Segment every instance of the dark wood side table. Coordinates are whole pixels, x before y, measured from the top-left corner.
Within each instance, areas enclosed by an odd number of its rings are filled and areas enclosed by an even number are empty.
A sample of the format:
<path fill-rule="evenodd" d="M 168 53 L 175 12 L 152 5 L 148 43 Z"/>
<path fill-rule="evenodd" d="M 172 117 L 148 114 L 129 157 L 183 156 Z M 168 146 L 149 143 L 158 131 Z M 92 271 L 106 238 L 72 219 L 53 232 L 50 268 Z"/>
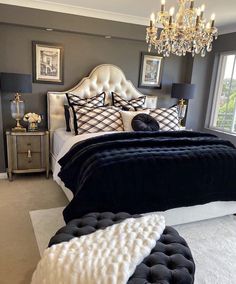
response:
<path fill-rule="evenodd" d="M 6 131 L 7 143 L 8 169 L 8 177 L 11 182 L 13 173 L 27 173 L 46 172 L 46 177 L 49 177 L 49 131 L 25 132 L 26 133 L 18 132 Z"/>

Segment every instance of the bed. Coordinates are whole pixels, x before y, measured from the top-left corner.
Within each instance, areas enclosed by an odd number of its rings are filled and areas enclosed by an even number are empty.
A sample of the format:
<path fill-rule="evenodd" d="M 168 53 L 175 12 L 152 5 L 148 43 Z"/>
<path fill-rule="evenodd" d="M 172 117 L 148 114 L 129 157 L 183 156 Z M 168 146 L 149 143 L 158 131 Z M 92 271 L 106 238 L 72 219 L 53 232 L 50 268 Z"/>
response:
<path fill-rule="evenodd" d="M 48 92 L 48 122 L 50 134 L 51 148 L 51 153 L 52 169 L 54 173 L 54 178 L 63 189 L 69 200 L 72 200 L 73 196 L 71 191 L 67 190 L 58 176 L 60 169 L 58 162 L 69 150 L 73 145 L 79 141 L 83 141 L 94 136 L 100 136 L 102 133 L 89 134 L 85 134 L 74 136 L 64 132 L 65 127 L 64 110 L 63 108 L 66 97 L 65 96 L 65 92 Z M 137 90 L 135 88 L 131 82 L 126 80 L 124 73 L 117 67 L 112 65 L 104 64 L 95 68 L 88 77 L 84 78 L 79 84 L 67 92 L 72 92 L 86 98 L 92 96 L 97 93 L 106 92 L 110 93 L 112 91 L 122 93 L 122 96 L 128 99 L 138 97 L 142 94 Z M 167 210 L 163 213 L 166 219 L 167 225 L 173 225 L 190 222 L 227 215 L 232 214 L 236 212 L 236 202 L 232 200 L 228 201 L 217 201 L 199 205 L 174 208 Z"/>

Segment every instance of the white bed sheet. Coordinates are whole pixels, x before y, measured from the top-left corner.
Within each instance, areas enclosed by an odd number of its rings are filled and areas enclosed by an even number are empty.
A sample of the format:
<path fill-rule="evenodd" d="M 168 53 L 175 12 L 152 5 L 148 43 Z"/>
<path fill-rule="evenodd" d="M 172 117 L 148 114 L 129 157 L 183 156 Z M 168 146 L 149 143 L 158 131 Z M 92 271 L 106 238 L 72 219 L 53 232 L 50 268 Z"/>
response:
<path fill-rule="evenodd" d="M 236 212 L 236 201 L 225 202 L 219 201 L 205 204 L 187 207 L 176 208 L 165 211 L 157 212 L 164 216 L 166 220 L 166 224 L 170 226 L 194 222 L 223 216 L 235 214 Z M 60 166 L 58 162 L 70 149 L 77 142 L 85 140 L 89 138 L 98 136 L 106 134 L 115 133 L 113 132 L 109 132 L 86 134 L 74 136 L 71 134 L 69 135 L 62 132 L 64 130 L 58 129 L 56 136 L 60 141 L 57 141 L 56 146 L 60 146 L 60 150 L 57 156 L 54 170 L 53 175 L 54 180 L 60 185 L 63 190 L 69 201 L 71 201 L 73 197 L 72 192 L 66 188 L 64 184 L 58 176 L 60 170 Z"/>
<path fill-rule="evenodd" d="M 52 153 L 55 157 L 57 157 L 65 142 L 71 138 L 72 137 L 74 137 L 75 136 L 71 133 L 73 132 L 68 132 L 64 129 L 66 128 L 60 128 L 56 130 L 55 130 L 53 134 L 53 138 Z"/>

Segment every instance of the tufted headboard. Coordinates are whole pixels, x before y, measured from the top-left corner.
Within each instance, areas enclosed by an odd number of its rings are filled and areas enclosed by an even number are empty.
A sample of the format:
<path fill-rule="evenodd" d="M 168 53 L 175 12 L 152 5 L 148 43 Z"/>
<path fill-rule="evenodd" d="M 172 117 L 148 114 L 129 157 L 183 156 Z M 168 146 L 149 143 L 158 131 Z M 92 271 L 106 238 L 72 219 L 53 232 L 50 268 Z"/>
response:
<path fill-rule="evenodd" d="M 138 97 L 142 95 L 133 85 L 130 81 L 127 80 L 122 70 L 118 67 L 113 65 L 108 64 L 100 65 L 93 69 L 89 76 L 82 79 L 81 82 L 71 89 L 67 91 L 61 92 L 48 92 L 47 96 L 48 114 L 48 127 L 50 132 L 52 132 L 58 128 L 65 127 L 64 109 L 64 105 L 66 102 L 66 93 L 71 92 L 78 95 L 82 98 L 88 98 L 103 92 L 106 92 L 108 99 L 108 101 L 111 100 L 111 91 L 117 92 L 125 98 L 130 99 Z"/>

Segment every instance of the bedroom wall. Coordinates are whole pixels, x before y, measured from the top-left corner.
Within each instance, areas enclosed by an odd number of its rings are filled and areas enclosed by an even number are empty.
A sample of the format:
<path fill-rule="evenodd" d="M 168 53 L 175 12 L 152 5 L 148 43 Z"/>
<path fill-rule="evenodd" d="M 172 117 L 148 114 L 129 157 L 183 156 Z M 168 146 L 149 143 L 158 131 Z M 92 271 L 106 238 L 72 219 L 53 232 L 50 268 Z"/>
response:
<path fill-rule="evenodd" d="M 104 25 L 104 20 L 97 20 L 99 29 L 97 28 L 95 19 L 85 18 L 88 27 L 87 34 L 83 24 L 83 33 L 71 31 L 71 26 L 67 27 L 69 31 L 60 30 L 49 32 L 39 27 L 35 28 L 34 18 L 30 17 L 32 25 L 30 28 L 29 16 L 32 11 L 38 25 L 43 22 L 45 26 L 57 25 L 58 17 L 72 23 L 75 29 L 75 24 L 76 16 L 43 11 L 37 11 L 30 9 L 4 5 L 0 5 L 6 7 L 5 11 L 0 9 L 0 16 L 1 20 L 0 29 L 0 72 L 32 73 L 32 63 L 31 44 L 32 40 L 63 44 L 65 49 L 65 66 L 64 71 L 65 77 L 65 81 L 64 85 L 33 84 L 33 90 L 32 94 L 23 94 L 26 105 L 26 112 L 31 111 L 43 114 L 43 123 L 46 127 L 46 93 L 51 90 L 58 91 L 66 90 L 73 86 L 85 76 L 87 76 L 93 68 L 100 64 L 107 63 L 115 64 L 123 70 L 127 77 L 137 88 L 138 84 L 140 61 L 140 55 L 142 51 L 146 51 L 147 47 L 145 41 L 139 39 L 140 31 L 144 31 L 143 26 L 131 25 L 126 30 L 125 34 L 118 29 L 128 25 L 115 22 L 105 21 L 107 26 L 113 27 L 113 30 L 109 29 L 109 33 L 122 36 L 109 39 L 105 39 L 104 36 L 99 35 L 100 30 Z M 161 90 L 155 89 L 140 89 L 141 92 L 159 97 L 158 106 L 170 106 L 177 102 L 169 97 L 172 83 L 185 81 L 188 68 L 191 58 L 181 58 L 174 56 L 164 61 L 163 79 L 162 82 L 163 86 Z M 3 126 L 3 131 L 12 127 L 15 121 L 10 116 L 9 100 L 14 96 L 5 94 L 2 98 Z M 0 159 L 0 171 L 4 166 L 3 159 Z M 94 27 L 96 34 L 91 34 L 91 27 Z M 132 39 L 127 39 L 127 31 L 129 32 Z M 136 32 L 138 36 L 136 40 L 133 36 Z M 14 25 L 9 23 L 10 19 L 14 22 Z M 141 33 L 144 39 L 145 34 Z M 17 20 L 19 25 L 15 25 Z M 69 26 L 65 23 L 65 27 Z M 20 17 L 16 14 L 19 13 Z"/>
<path fill-rule="evenodd" d="M 1 99 L 1 91 L 0 93 L 0 173 L 5 171 L 4 162 L 3 163 L 4 159 L 4 153 L 3 138 L 3 130 L 2 115 Z"/>

